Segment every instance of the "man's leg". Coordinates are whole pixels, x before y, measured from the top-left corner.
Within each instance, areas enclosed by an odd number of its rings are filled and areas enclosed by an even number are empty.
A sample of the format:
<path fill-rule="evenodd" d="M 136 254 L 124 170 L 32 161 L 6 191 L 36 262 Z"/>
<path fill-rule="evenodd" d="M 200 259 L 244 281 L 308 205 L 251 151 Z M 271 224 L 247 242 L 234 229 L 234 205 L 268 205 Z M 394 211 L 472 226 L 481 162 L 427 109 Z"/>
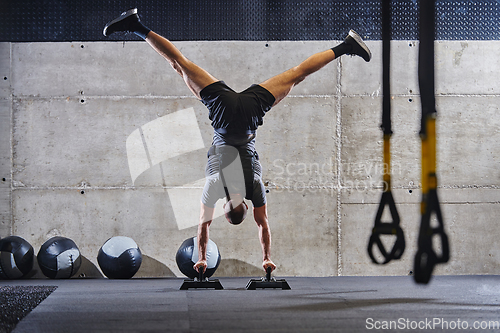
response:
<path fill-rule="evenodd" d="M 260 85 L 269 91 L 275 98 L 273 106 L 277 104 L 286 97 L 293 87 L 305 79 L 309 75 L 317 71 L 335 59 L 336 59 L 335 53 L 330 49 L 328 50 L 314 54 L 297 66 L 290 69 L 261 83 Z"/>
<path fill-rule="evenodd" d="M 197 241 L 198 239 L 198 262 L 194 265 L 194 269 L 199 272 L 200 266 L 205 273 L 207 266 L 207 249 L 209 238 L 209 228 L 213 219 L 215 209 L 207 206 L 201 202 L 200 216 L 200 220 L 198 226 Z"/>
<path fill-rule="evenodd" d="M 155 33 L 142 24 L 137 13 L 137 9 L 132 9 L 124 13 L 119 17 L 109 22 L 104 29 L 103 34 L 108 36 L 116 32 L 130 32 L 134 33 L 147 41 L 150 46 L 167 60 L 171 65 L 183 78 L 189 88 L 197 98 L 201 98 L 199 94 L 202 89 L 218 80 L 203 69 L 187 59 L 169 40 Z"/>
<path fill-rule="evenodd" d="M 271 233 L 268 221 L 267 212 L 267 204 L 262 205 L 264 206 L 258 207 L 253 208 L 255 222 L 257 223 L 259 230 L 259 237 L 261 244 L 263 256 L 263 267 L 265 271 L 267 267 L 271 267 L 273 271 L 277 266 L 271 261 Z"/>
<path fill-rule="evenodd" d="M 314 54 L 297 66 L 290 69 L 259 84 L 269 91 L 275 97 L 275 101 L 273 106 L 279 103 L 282 99 L 286 97 L 293 87 L 305 79 L 309 75 L 319 70 L 332 61 L 344 54 L 358 55 L 368 62 L 371 58 L 371 53 L 358 34 L 351 30 L 346 38 L 342 43 L 331 49 Z"/>
<path fill-rule="evenodd" d="M 207 86 L 212 83 L 220 81 L 206 71 L 189 60 L 167 39 L 151 31 L 147 35 L 145 40 L 153 49 L 167 60 L 170 64 L 183 78 L 186 84 L 196 97 L 200 99 L 200 91 Z"/>

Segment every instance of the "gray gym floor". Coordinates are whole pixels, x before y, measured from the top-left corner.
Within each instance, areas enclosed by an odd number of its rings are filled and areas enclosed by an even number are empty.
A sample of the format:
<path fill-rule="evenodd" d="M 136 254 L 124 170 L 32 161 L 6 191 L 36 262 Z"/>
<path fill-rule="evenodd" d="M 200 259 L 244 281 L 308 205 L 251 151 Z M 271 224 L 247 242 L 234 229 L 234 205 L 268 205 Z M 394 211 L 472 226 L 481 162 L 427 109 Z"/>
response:
<path fill-rule="evenodd" d="M 386 331 L 444 331 L 457 332 L 461 328 L 470 331 L 498 332 L 500 319 L 500 276 L 435 276 L 427 286 L 416 285 L 411 277 L 365 277 L 285 278 L 293 290 L 261 290 L 251 291 L 244 289 L 249 278 L 219 278 L 225 290 L 179 290 L 183 280 L 175 278 L 116 280 L 100 279 L 34 280 L 0 281 L 0 287 L 11 286 L 57 286 L 56 290 L 17 324 L 14 332 L 248 332 L 365 332 L 387 327 Z"/>

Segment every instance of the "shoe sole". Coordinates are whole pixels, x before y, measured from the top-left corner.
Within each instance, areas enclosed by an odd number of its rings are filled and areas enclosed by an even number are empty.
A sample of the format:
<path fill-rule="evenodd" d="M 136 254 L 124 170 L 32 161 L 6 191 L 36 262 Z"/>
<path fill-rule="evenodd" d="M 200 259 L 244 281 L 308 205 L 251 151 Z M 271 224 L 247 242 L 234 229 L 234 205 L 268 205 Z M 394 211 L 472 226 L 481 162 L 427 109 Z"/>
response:
<path fill-rule="evenodd" d="M 133 8 L 123 13 L 117 18 L 111 21 L 107 24 L 106 25 L 103 31 L 103 35 L 105 36 L 109 36 L 107 34 L 107 29 L 112 25 L 129 17 L 135 14 L 137 14 L 137 8 Z"/>
<path fill-rule="evenodd" d="M 348 35 L 356 41 L 361 47 L 361 48 L 367 52 L 370 61 L 371 57 L 371 53 L 370 51 L 358 33 L 357 34 L 354 30 L 350 30 Z"/>

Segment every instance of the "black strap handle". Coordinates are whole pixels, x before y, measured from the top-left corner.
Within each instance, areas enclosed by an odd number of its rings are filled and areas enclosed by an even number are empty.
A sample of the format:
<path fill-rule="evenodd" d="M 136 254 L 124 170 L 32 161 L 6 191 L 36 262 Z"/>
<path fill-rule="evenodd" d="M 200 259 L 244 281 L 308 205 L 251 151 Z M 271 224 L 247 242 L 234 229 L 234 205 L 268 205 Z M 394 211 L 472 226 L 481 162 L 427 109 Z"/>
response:
<path fill-rule="evenodd" d="M 378 264 L 386 264 L 394 259 L 400 259 L 405 249 L 405 240 L 403 231 L 399 224 L 400 224 L 400 220 L 391 191 L 387 191 L 382 194 L 381 201 L 376 216 L 375 223 L 368 245 L 368 253 L 373 263 Z M 387 251 L 380 238 L 381 235 L 394 235 L 396 238 L 393 246 L 390 252 Z M 386 205 L 389 207 L 392 219 L 392 222 L 382 222 L 381 218 Z M 378 261 L 373 252 L 373 246 L 376 244 L 380 252 L 384 258 L 383 262 Z"/>
<path fill-rule="evenodd" d="M 425 203 L 425 211 L 422 217 L 419 234 L 418 243 L 418 250 L 415 256 L 414 267 L 414 278 L 417 283 L 427 284 L 431 277 L 435 264 L 444 263 L 449 260 L 449 245 L 448 238 L 444 230 L 444 225 L 436 189 L 431 189 L 428 194 Z M 440 255 L 437 254 L 433 247 L 433 238 L 439 237 L 441 242 L 441 248 Z M 432 214 L 435 214 L 438 224 L 435 228 L 430 225 Z"/>

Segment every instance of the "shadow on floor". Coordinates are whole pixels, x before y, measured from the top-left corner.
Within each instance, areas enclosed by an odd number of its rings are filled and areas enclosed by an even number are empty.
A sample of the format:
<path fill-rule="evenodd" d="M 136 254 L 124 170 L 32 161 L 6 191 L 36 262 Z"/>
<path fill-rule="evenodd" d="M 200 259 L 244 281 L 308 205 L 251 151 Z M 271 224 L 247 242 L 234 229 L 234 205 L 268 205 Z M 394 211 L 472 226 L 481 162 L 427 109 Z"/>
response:
<path fill-rule="evenodd" d="M 264 271 L 261 267 L 257 267 L 240 260 L 236 259 L 222 259 L 219 266 L 217 270 L 213 276 L 216 277 L 260 277 L 265 275 Z"/>
<path fill-rule="evenodd" d="M 176 277 L 176 275 L 165 265 L 159 261 L 153 258 L 146 255 L 142 254 L 142 262 L 139 270 L 134 276 L 134 278 L 140 278 L 153 277 L 157 278 L 166 277 Z"/>

